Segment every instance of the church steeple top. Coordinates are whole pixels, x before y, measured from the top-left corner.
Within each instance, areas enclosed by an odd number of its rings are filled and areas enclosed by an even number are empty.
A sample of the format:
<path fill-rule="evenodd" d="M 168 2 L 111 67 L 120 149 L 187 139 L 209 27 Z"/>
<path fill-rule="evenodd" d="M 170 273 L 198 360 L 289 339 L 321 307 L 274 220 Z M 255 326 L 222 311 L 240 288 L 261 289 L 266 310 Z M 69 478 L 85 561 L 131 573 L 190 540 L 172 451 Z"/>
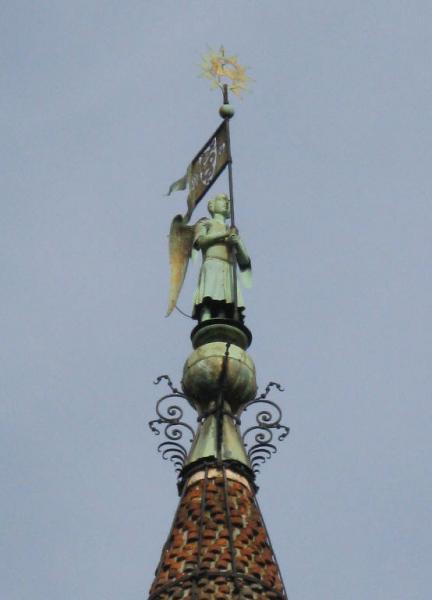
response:
<path fill-rule="evenodd" d="M 192 317 L 199 322 L 191 334 L 193 350 L 185 362 L 180 390 L 174 386 L 167 375 L 159 377 L 156 382 L 166 379 L 171 390 L 156 404 L 157 417 L 149 423 L 155 433 L 163 432 L 166 438 L 159 445 L 159 451 L 173 462 L 179 475 L 180 502 L 150 590 L 149 600 L 191 599 L 196 600 L 231 598 L 259 600 L 279 600 L 287 598 L 283 582 L 256 498 L 255 476 L 259 466 L 276 452 L 275 437 L 281 442 L 290 430 L 281 423 L 281 410 L 268 396 L 272 388 L 283 389 L 272 381 L 258 397 L 254 362 L 248 352 L 253 336 L 245 324 L 245 305 L 238 280 L 239 273 L 245 288 L 251 284 L 251 258 L 235 224 L 232 164 L 229 121 L 235 112 L 228 99 L 228 88 L 237 93 L 244 88 L 246 73 L 234 57 L 228 57 L 223 49 L 205 59 L 205 71 L 223 91 L 223 105 L 219 111 L 223 121 L 189 165 L 184 176 L 171 185 L 169 193 L 188 188 L 187 211 L 184 216 L 176 215 L 171 225 L 169 240 L 171 275 L 168 315 L 175 309 L 185 276 L 190 256 L 195 252 L 202 252 L 202 263 L 193 302 Z M 210 217 L 198 220 L 195 225 L 188 224 L 195 207 L 223 171 L 228 166 L 228 194 L 219 194 L 208 202 Z M 245 411 L 256 409 L 256 423 L 242 432 L 241 419 Z M 181 401 L 197 412 L 197 427 L 185 422 Z M 190 438 L 190 448 L 184 445 L 185 434 Z"/>

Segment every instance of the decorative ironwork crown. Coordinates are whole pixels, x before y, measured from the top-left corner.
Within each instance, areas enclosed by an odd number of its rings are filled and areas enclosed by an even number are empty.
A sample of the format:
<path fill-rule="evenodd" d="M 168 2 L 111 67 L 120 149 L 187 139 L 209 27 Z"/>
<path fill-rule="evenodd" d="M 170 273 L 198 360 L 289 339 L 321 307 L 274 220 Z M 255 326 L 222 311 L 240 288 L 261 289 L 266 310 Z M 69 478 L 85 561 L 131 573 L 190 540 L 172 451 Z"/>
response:
<path fill-rule="evenodd" d="M 155 435 L 163 434 L 166 438 L 157 447 L 164 460 L 169 460 L 173 463 L 176 472 L 180 473 L 185 466 L 189 452 L 185 444 L 192 444 L 196 435 L 196 428 L 189 422 L 185 420 L 185 409 L 178 405 L 178 401 L 186 402 L 189 407 L 193 404 L 191 400 L 173 384 L 171 378 L 166 374 L 159 376 L 154 382 L 155 386 L 165 379 L 171 393 L 166 394 L 159 399 L 156 406 L 157 417 L 149 422 L 149 426 Z M 241 438 L 246 449 L 252 470 L 256 474 L 260 472 L 260 467 L 277 452 L 276 442 L 281 442 L 288 436 L 290 428 L 282 423 L 282 411 L 278 404 L 267 397 L 273 388 L 281 392 L 285 389 L 278 383 L 272 381 L 266 386 L 265 391 L 244 406 L 241 416 L 247 411 L 256 408 L 255 423 L 246 429 L 242 434 Z M 216 414 L 217 410 L 216 406 L 212 411 L 208 411 L 205 415 L 196 417 L 197 423 L 201 423 L 210 416 Z M 241 427 L 241 418 L 224 411 L 234 422 L 236 427 Z"/>

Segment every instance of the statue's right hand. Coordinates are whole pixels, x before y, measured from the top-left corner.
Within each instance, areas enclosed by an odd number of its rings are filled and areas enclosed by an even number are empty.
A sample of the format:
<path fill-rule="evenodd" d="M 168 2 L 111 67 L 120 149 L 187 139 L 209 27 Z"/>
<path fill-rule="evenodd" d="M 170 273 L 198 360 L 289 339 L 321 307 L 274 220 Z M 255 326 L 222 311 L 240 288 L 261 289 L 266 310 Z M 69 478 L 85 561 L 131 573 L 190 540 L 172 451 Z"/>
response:
<path fill-rule="evenodd" d="M 228 236 L 228 238 L 227 240 L 230 245 L 237 245 L 239 241 L 239 238 L 237 233 L 235 233 L 231 232 Z"/>

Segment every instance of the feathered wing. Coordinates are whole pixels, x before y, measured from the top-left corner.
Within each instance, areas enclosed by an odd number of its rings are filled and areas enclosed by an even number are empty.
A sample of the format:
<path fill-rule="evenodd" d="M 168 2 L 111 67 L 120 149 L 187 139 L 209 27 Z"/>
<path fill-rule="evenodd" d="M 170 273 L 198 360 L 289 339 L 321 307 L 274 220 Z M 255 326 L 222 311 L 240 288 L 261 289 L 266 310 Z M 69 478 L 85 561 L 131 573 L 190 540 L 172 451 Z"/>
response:
<path fill-rule="evenodd" d="M 175 307 L 185 278 L 194 240 L 194 226 L 186 225 L 184 219 L 181 215 L 177 215 L 172 221 L 169 236 L 170 272 L 171 270 L 170 281 L 170 286 L 167 316 L 171 314 Z"/>

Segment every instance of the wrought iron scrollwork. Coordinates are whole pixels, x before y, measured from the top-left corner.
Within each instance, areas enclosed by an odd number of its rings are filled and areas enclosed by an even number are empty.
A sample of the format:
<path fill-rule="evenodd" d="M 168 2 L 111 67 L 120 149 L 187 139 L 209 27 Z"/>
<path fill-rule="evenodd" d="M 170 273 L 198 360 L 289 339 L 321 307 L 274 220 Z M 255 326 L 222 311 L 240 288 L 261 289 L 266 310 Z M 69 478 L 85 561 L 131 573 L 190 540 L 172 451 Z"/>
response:
<path fill-rule="evenodd" d="M 180 390 L 179 390 L 175 387 L 174 386 L 171 379 L 167 374 L 163 374 L 163 375 L 158 376 L 156 380 L 152 383 L 157 386 L 162 380 L 166 380 L 169 387 L 173 393 L 174 394 L 181 394 Z"/>
<path fill-rule="evenodd" d="M 153 382 L 157 386 L 162 380 L 166 380 L 171 392 L 161 397 L 157 403 L 156 408 L 157 418 L 150 421 L 149 426 L 155 435 L 163 434 L 167 439 L 158 445 L 158 452 L 161 452 L 163 460 L 170 460 L 174 465 L 176 472 L 180 472 L 184 465 L 188 452 L 180 441 L 190 433 L 190 442 L 192 442 L 195 434 L 193 427 L 183 420 L 184 414 L 184 409 L 176 403 L 170 403 L 178 401 L 172 399 L 177 399 L 188 402 L 187 397 L 173 386 L 172 382 L 168 375 L 161 375 Z"/>
<path fill-rule="evenodd" d="M 243 443 L 248 451 L 248 455 L 252 468 L 255 473 L 259 473 L 261 465 L 271 458 L 277 451 L 274 438 L 275 431 L 280 432 L 277 436 L 277 441 L 283 441 L 289 433 L 289 427 L 281 424 L 282 416 L 282 412 L 279 406 L 274 402 L 267 398 L 271 388 L 275 388 L 279 391 L 284 391 L 281 385 L 271 381 L 267 386 L 262 394 L 247 404 L 244 409 L 245 411 L 256 405 L 266 405 L 263 409 L 258 411 L 255 418 L 256 424 L 246 429 L 242 436 Z"/>

